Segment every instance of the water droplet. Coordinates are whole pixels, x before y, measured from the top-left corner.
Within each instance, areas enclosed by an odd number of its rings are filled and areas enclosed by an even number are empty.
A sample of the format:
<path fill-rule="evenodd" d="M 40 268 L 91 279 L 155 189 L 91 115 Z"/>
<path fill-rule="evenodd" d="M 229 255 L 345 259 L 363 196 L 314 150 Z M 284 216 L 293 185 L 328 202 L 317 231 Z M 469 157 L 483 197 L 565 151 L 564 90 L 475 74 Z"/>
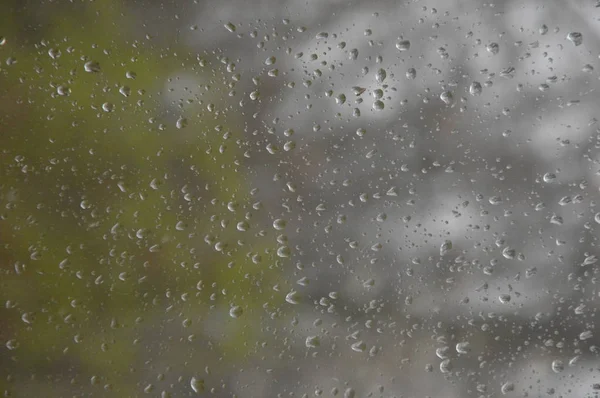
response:
<path fill-rule="evenodd" d="M 377 111 L 380 111 L 384 109 L 385 108 L 385 104 L 382 101 L 378 100 L 373 103 L 372 108 Z"/>
<path fill-rule="evenodd" d="M 114 105 L 112 103 L 106 102 L 102 104 L 102 110 L 105 112 L 112 112 L 114 109 Z"/>
<path fill-rule="evenodd" d="M 204 386 L 204 380 L 196 378 L 197 377 L 192 377 L 190 381 L 190 386 L 195 393 L 199 394 L 204 391 L 205 387 Z"/>
<path fill-rule="evenodd" d="M 182 117 L 181 117 L 177 119 L 176 124 L 176 128 L 178 129 L 182 129 L 186 127 L 188 123 L 187 119 Z"/>
<path fill-rule="evenodd" d="M 441 373 L 450 373 L 452 369 L 452 364 L 450 359 L 444 359 L 440 364 L 440 369 Z"/>
<path fill-rule="evenodd" d="M 63 85 L 59 85 L 57 88 L 57 93 L 62 96 L 69 96 L 71 93 L 71 89 L 67 86 Z"/>
<path fill-rule="evenodd" d="M 50 49 L 48 50 L 48 54 L 52 59 L 56 59 L 59 58 L 62 54 L 60 50 L 56 49 Z"/>
<path fill-rule="evenodd" d="M 570 41 L 576 46 L 578 46 L 582 44 L 583 40 L 583 35 L 579 32 L 572 32 L 568 33 L 566 38 Z"/>
<path fill-rule="evenodd" d="M 543 176 L 543 181 L 547 183 L 551 183 L 555 181 L 557 177 L 554 173 L 545 173 Z"/>
<path fill-rule="evenodd" d="M 499 297 L 499 301 L 503 304 L 508 304 L 511 300 L 511 296 L 508 294 L 501 294 Z"/>
<path fill-rule="evenodd" d="M 5 344 L 8 350 L 14 350 L 18 348 L 19 346 L 18 342 L 14 339 L 9 339 Z"/>
<path fill-rule="evenodd" d="M 448 91 L 445 91 L 440 94 L 440 99 L 447 105 L 451 105 L 453 102 L 453 96 L 452 92 Z"/>
<path fill-rule="evenodd" d="M 249 222 L 243 221 L 239 222 L 238 222 L 236 226 L 238 231 L 244 232 L 248 230 L 250 227 L 248 223 Z"/>
<path fill-rule="evenodd" d="M 506 259 L 514 259 L 516 256 L 516 251 L 510 247 L 509 248 L 508 246 L 503 249 L 502 254 Z"/>
<path fill-rule="evenodd" d="M 448 240 L 445 240 L 440 247 L 440 255 L 442 256 L 446 255 L 449 251 L 451 251 L 453 246 L 452 241 Z"/>
<path fill-rule="evenodd" d="M 243 313 L 243 309 L 239 306 L 234 306 L 230 308 L 229 313 L 230 317 L 235 318 L 239 318 Z"/>
<path fill-rule="evenodd" d="M 456 344 L 456 349 L 457 353 L 462 354 L 466 354 L 470 352 L 470 343 L 468 342 L 460 342 Z"/>
<path fill-rule="evenodd" d="M 386 71 L 385 70 L 381 68 L 382 69 L 378 69 L 375 75 L 376 80 L 380 85 L 386 79 L 387 75 Z"/>
<path fill-rule="evenodd" d="M 229 23 L 224 24 L 224 26 L 229 32 L 234 33 L 236 30 L 236 26 L 231 22 L 227 22 Z"/>
<path fill-rule="evenodd" d="M 352 87 L 352 93 L 353 91 L 354 95 L 359 96 L 363 94 L 366 90 L 366 88 L 361 87 L 357 86 L 353 86 L 355 87 Z"/>
<path fill-rule="evenodd" d="M 581 340 L 585 340 L 589 339 L 593 337 L 593 333 L 591 330 L 587 330 L 581 333 L 580 332 L 579 339 Z"/>
<path fill-rule="evenodd" d="M 282 230 L 286 227 L 287 223 L 284 219 L 275 219 L 273 223 L 273 228 L 277 230 Z"/>
<path fill-rule="evenodd" d="M 559 373 L 563 371 L 564 369 L 564 364 L 562 360 L 553 360 L 551 366 L 552 370 L 556 373 Z"/>
<path fill-rule="evenodd" d="M 305 344 L 307 348 L 316 348 L 320 346 L 320 340 L 318 336 L 308 336 L 306 339 Z"/>
<path fill-rule="evenodd" d="M 355 398 L 355 396 L 356 394 L 354 389 L 352 388 L 347 388 L 344 393 L 344 398 Z"/>
<path fill-rule="evenodd" d="M 510 382 L 505 382 L 501 387 L 501 393 L 504 395 L 508 394 L 510 392 L 514 391 L 515 388 L 514 383 Z"/>
<path fill-rule="evenodd" d="M 399 51 L 403 52 L 404 51 L 408 51 L 410 48 L 411 44 L 409 40 L 402 40 L 396 43 L 396 47 Z"/>
<path fill-rule="evenodd" d="M 498 196 L 494 196 L 489 198 L 489 203 L 493 205 L 498 205 L 503 203 L 503 201 L 502 197 Z"/>
<path fill-rule="evenodd" d="M 436 349 L 436 356 L 441 359 L 446 359 L 448 358 L 448 354 L 450 350 L 451 349 L 447 346 L 443 346 L 445 347 L 440 347 Z"/>
<path fill-rule="evenodd" d="M 344 94 L 340 94 L 335 98 L 336 104 L 341 105 L 343 105 L 346 101 L 346 96 Z"/>
<path fill-rule="evenodd" d="M 366 349 L 366 344 L 362 341 L 357 341 L 351 345 L 351 349 L 354 351 L 359 352 L 364 352 Z"/>
<path fill-rule="evenodd" d="M 119 93 L 126 97 L 129 97 L 131 93 L 131 91 L 130 87 L 126 86 L 123 86 L 119 88 Z"/>
<path fill-rule="evenodd" d="M 277 250 L 277 256 L 282 258 L 286 258 L 290 256 L 291 255 L 291 251 L 289 247 L 287 246 L 279 246 Z"/>
<path fill-rule="evenodd" d="M 100 64 L 96 61 L 89 61 L 84 64 L 84 68 L 85 72 L 92 73 L 97 73 L 101 71 L 101 69 Z"/>
<path fill-rule="evenodd" d="M 406 73 L 406 78 L 410 80 L 412 80 L 416 78 L 417 74 L 416 69 L 414 68 L 409 68 Z"/>
<path fill-rule="evenodd" d="M 477 96 L 481 95 L 482 91 L 482 86 L 480 82 L 475 81 L 471 83 L 471 84 L 469 87 L 469 91 L 470 95 L 475 96 Z"/>
<path fill-rule="evenodd" d="M 498 54 L 500 50 L 499 44 L 494 42 L 487 45 L 486 48 L 487 51 L 494 55 Z"/>
<path fill-rule="evenodd" d="M 285 300 L 289 303 L 295 305 L 299 304 L 301 300 L 301 298 L 300 294 L 296 291 L 292 291 L 286 295 Z"/>

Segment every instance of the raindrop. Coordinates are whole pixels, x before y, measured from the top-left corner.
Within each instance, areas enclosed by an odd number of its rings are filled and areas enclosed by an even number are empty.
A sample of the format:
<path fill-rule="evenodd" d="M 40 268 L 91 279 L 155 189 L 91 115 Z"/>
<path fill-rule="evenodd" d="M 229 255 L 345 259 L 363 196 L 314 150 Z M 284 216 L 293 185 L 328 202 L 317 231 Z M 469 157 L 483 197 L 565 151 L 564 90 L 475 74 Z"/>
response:
<path fill-rule="evenodd" d="M 440 99 L 447 105 L 451 105 L 453 102 L 453 96 L 452 92 L 448 91 L 445 91 L 440 94 Z"/>
<path fill-rule="evenodd" d="M 543 181 L 547 183 L 551 183 L 555 181 L 557 177 L 554 173 L 547 173 L 543 175 Z"/>
<path fill-rule="evenodd" d="M 351 345 L 351 349 L 356 352 L 364 352 L 366 349 L 366 344 L 362 341 L 357 341 Z"/>
<path fill-rule="evenodd" d="M 377 111 L 381 111 L 385 108 L 385 104 L 380 100 L 378 100 L 373 103 L 372 108 Z"/>
<path fill-rule="evenodd" d="M 440 364 L 440 369 L 441 373 L 450 373 L 452 369 L 452 364 L 450 359 L 444 359 Z"/>
<path fill-rule="evenodd" d="M 570 41 L 576 46 L 578 46 L 582 44 L 583 40 L 583 35 L 579 32 L 572 32 L 568 33 L 566 38 Z"/>
<path fill-rule="evenodd" d="M 487 45 L 486 48 L 487 51 L 494 55 L 498 54 L 500 50 L 499 44 L 494 42 Z"/>
<path fill-rule="evenodd" d="M 233 23 L 229 22 L 225 24 L 224 25 L 224 26 L 228 31 L 232 33 L 236 31 L 236 27 Z"/>
<path fill-rule="evenodd" d="M 285 220 L 281 219 L 277 219 L 273 221 L 273 228 L 277 230 L 282 230 L 286 227 L 287 223 Z"/>
<path fill-rule="evenodd" d="M 469 353 L 470 349 L 470 343 L 468 342 L 460 342 L 456 344 L 456 349 L 457 353 L 461 354 L 465 354 Z"/>
<path fill-rule="evenodd" d="M 292 291 L 286 295 L 285 299 L 288 303 L 296 305 L 300 303 L 301 299 L 301 297 L 299 293 L 295 291 Z"/>
<path fill-rule="evenodd" d="M 510 247 L 509 248 L 508 246 L 503 249 L 502 254 L 506 259 L 514 259 L 516 256 L 516 251 Z"/>
<path fill-rule="evenodd" d="M 440 255 L 442 256 L 446 255 L 449 251 L 451 251 L 453 246 L 452 241 L 448 240 L 445 240 L 440 247 Z"/>
<path fill-rule="evenodd" d="M 230 308 L 229 313 L 230 317 L 235 318 L 239 318 L 243 313 L 243 309 L 239 306 L 234 306 Z"/>
<path fill-rule="evenodd" d="M 190 381 L 190 386 L 195 393 L 198 394 L 202 393 L 204 390 L 204 380 L 196 378 L 197 377 L 192 377 Z"/>
<path fill-rule="evenodd" d="M 499 301 L 503 304 L 508 304 L 511 300 L 511 296 L 508 294 L 501 294 L 499 297 Z"/>
<path fill-rule="evenodd" d="M 176 124 L 176 128 L 178 129 L 182 129 L 186 127 L 188 123 L 187 119 L 182 117 L 181 117 L 177 119 Z"/>
<path fill-rule="evenodd" d="M 100 64 L 96 61 L 89 61 L 84 64 L 84 68 L 85 72 L 92 73 L 97 73 L 101 71 L 101 69 Z"/>
<path fill-rule="evenodd" d="M 380 85 L 386 79 L 387 75 L 386 71 L 385 70 L 381 68 L 380 70 L 379 68 L 375 75 L 376 80 Z"/>
<path fill-rule="evenodd" d="M 471 84 L 469 87 L 469 91 L 470 95 L 475 96 L 477 96 L 481 95 L 482 91 L 482 86 L 480 82 L 475 81 L 471 83 Z"/>
<path fill-rule="evenodd" d="M 514 383 L 510 382 L 505 382 L 501 387 L 501 393 L 504 395 L 508 394 L 510 392 L 514 391 L 515 388 Z"/>
<path fill-rule="evenodd" d="M 551 366 L 552 370 L 556 373 L 559 373 L 563 371 L 564 369 L 564 365 L 563 361 L 559 360 L 553 360 Z"/>
<path fill-rule="evenodd" d="M 316 348 L 320 346 L 320 340 L 318 336 L 310 336 L 306 338 L 305 343 L 306 347 L 309 348 Z"/>
<path fill-rule="evenodd" d="M 411 44 L 409 40 L 403 40 L 396 43 L 396 48 L 400 51 L 402 52 L 407 51 L 410 49 Z"/>

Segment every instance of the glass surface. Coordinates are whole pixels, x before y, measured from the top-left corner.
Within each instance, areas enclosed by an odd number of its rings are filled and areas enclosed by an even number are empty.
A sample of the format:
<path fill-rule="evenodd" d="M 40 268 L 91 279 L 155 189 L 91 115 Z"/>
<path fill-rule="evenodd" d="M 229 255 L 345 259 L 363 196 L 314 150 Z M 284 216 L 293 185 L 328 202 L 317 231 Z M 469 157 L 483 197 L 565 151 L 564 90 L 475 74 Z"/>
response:
<path fill-rule="evenodd" d="M 2 0 L 0 28 L 0 393 L 8 397 L 403 397 L 595 397 L 600 393 L 599 270 L 600 196 L 599 4 L 592 0 L 505 0 L 492 3 L 472 0 L 371 1 Z"/>

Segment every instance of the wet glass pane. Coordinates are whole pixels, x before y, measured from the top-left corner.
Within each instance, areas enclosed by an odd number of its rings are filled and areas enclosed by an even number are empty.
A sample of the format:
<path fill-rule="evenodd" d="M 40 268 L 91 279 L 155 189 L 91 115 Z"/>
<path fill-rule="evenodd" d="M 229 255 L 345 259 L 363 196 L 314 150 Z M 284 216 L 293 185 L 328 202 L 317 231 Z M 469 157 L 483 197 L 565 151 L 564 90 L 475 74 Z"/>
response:
<path fill-rule="evenodd" d="M 404 397 L 595 397 L 600 394 L 599 269 L 600 197 L 599 3 L 592 0 L 277 1 L 135 0 L 3 0 L 0 21 L 0 393 L 7 397 Z"/>

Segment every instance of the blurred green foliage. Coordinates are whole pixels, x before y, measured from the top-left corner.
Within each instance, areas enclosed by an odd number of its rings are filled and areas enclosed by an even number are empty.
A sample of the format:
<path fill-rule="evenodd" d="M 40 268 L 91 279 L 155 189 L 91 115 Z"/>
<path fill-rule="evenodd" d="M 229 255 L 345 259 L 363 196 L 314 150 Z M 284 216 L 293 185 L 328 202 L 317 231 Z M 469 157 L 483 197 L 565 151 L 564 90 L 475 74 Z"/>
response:
<path fill-rule="evenodd" d="M 276 272 L 264 264 L 274 262 L 271 250 L 255 238 L 255 232 L 239 233 L 235 227 L 252 209 L 252 198 L 238 171 L 243 149 L 238 143 L 243 129 L 226 101 L 230 78 L 220 62 L 208 60 L 205 67 L 199 56 L 176 48 L 163 49 L 135 29 L 133 14 L 116 0 L 103 0 L 76 4 L 54 3 L 26 4 L 13 0 L 0 17 L 5 42 L 0 48 L 0 121 L 2 126 L 0 168 L 0 261 L 2 272 L 0 295 L 5 304 L 0 316 L 3 357 L 1 391 L 19 396 L 136 396 L 157 383 L 156 391 L 191 372 L 200 372 L 226 354 L 224 366 L 249 352 L 246 342 L 262 316 L 263 304 L 271 300 Z M 210 81 L 211 89 L 188 90 L 188 97 L 165 104 L 165 96 L 181 69 Z M 245 314 L 237 320 L 229 317 L 229 306 L 240 305 Z M 100 72 L 85 72 L 85 62 L 98 62 Z M 176 129 L 176 120 L 181 117 L 188 118 L 187 128 Z M 207 325 L 215 325 L 219 338 L 208 336 Z M 159 376 L 170 365 L 172 376 Z"/>

